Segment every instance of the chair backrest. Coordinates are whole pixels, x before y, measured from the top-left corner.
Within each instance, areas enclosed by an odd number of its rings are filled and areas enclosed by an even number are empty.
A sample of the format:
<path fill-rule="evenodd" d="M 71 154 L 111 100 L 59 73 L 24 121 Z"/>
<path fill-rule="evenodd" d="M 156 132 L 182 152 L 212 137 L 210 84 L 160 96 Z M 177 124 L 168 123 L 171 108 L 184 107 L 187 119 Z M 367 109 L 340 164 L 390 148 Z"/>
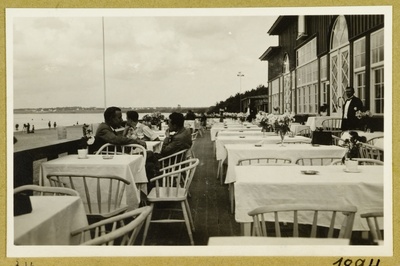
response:
<path fill-rule="evenodd" d="M 333 145 L 340 146 L 344 145 L 345 141 L 345 140 L 337 136 L 333 135 L 332 134 L 332 139 Z"/>
<path fill-rule="evenodd" d="M 197 139 L 198 131 L 197 131 L 191 134 L 192 143 L 193 142 Z"/>
<path fill-rule="evenodd" d="M 253 216 L 253 236 L 265 236 L 274 235 L 277 237 L 282 237 L 281 227 L 280 223 L 283 222 L 292 223 L 293 228 L 291 237 L 307 237 L 307 235 L 301 235 L 299 232 L 299 226 L 302 224 L 311 225 L 311 230 L 308 236 L 313 238 L 317 237 L 317 230 L 318 226 L 321 226 L 319 219 L 323 220 L 325 219 L 328 224 L 323 224 L 323 226 L 329 228 L 327 234 L 323 237 L 332 238 L 346 238 L 350 239 L 352 231 L 355 215 L 357 211 L 357 207 L 350 205 L 339 205 L 335 203 L 329 204 L 314 204 L 291 203 L 286 204 L 281 204 L 261 206 L 249 212 L 248 215 Z M 274 225 L 273 232 L 267 233 L 271 229 L 265 224 L 269 221 L 272 221 Z M 337 230 L 340 226 L 339 233 L 335 232 L 335 227 Z"/>
<path fill-rule="evenodd" d="M 384 215 L 383 211 L 376 211 L 378 212 L 373 212 L 363 213 L 359 216 L 362 218 L 365 218 L 369 227 L 372 238 L 373 241 L 382 240 L 383 240 L 383 235 L 381 231 L 379 223 L 378 218 L 382 218 L 385 216 Z"/>
<path fill-rule="evenodd" d="M 360 146 L 359 150 L 361 158 L 373 159 L 377 160 L 384 161 L 384 150 L 381 148 L 368 144 L 364 143 L 360 143 Z"/>
<path fill-rule="evenodd" d="M 291 159 L 281 158 L 253 158 L 249 159 L 240 159 L 237 164 L 237 165 L 241 166 L 246 165 L 260 165 L 258 166 L 265 165 L 272 165 L 287 164 L 291 164 Z"/>
<path fill-rule="evenodd" d="M 330 131 L 332 134 L 337 136 L 340 137 L 342 133 L 341 126 L 342 119 L 340 118 L 331 118 L 323 120 L 321 124 L 324 131 Z"/>
<path fill-rule="evenodd" d="M 156 197 L 161 197 L 161 188 L 163 188 L 163 192 L 162 197 L 170 198 L 179 197 L 186 197 L 195 172 L 196 168 L 199 163 L 199 159 L 189 159 L 173 165 L 167 166 L 165 170 L 165 173 L 151 179 L 150 181 L 155 183 Z"/>
<path fill-rule="evenodd" d="M 352 160 L 358 161 L 358 165 L 384 165 L 384 162 L 377 160 L 373 159 L 361 158 L 353 158 Z M 342 165 L 343 163 L 343 161 L 341 160 L 336 160 L 332 162 L 331 165 Z"/>
<path fill-rule="evenodd" d="M 145 221 L 151 212 L 151 207 L 146 206 L 103 220 L 71 232 L 72 237 L 73 236 L 79 235 L 80 239 L 80 245 L 134 245 L 137 237 Z"/>
<path fill-rule="evenodd" d="M 160 164 L 160 171 L 163 172 L 165 167 L 172 165 L 173 165 L 185 160 L 188 156 L 188 149 L 184 149 L 173 154 L 163 157 L 158 160 Z"/>
<path fill-rule="evenodd" d="M 299 158 L 295 163 L 295 164 L 302 165 L 317 165 L 319 166 L 330 165 L 335 161 L 343 159 L 339 157 L 323 157 L 321 158 Z"/>
<path fill-rule="evenodd" d="M 138 144 L 114 145 L 116 144 L 107 143 L 103 145 L 99 148 L 99 150 L 94 154 L 99 155 L 103 154 L 106 155 L 124 155 L 128 154 L 131 155 L 135 154 L 139 154 L 143 155 L 146 160 L 147 154 L 146 148 Z"/>
<path fill-rule="evenodd" d="M 334 131 L 341 130 L 341 125 L 342 119 L 340 118 L 331 118 L 323 120 L 321 124 L 324 130 L 329 131 Z"/>
<path fill-rule="evenodd" d="M 127 207 L 121 202 L 125 193 L 126 187 L 131 182 L 129 181 L 117 176 L 87 175 L 72 173 L 49 173 L 47 176 L 51 186 L 56 187 L 66 187 L 78 191 L 79 194 L 85 206 L 85 209 L 88 216 L 100 216 L 104 217 L 113 216 Z"/>
<path fill-rule="evenodd" d="M 79 198 L 79 193 L 75 190 L 69 188 L 59 187 L 52 187 L 33 185 L 24 185 L 14 189 L 14 194 L 19 193 L 25 191 L 32 191 L 33 195 L 48 196 L 78 196 Z"/>
<path fill-rule="evenodd" d="M 302 136 L 306 137 L 311 138 L 311 130 L 310 128 L 306 128 L 301 130 L 299 131 L 298 131 L 296 135 L 301 136 Z"/>
<path fill-rule="evenodd" d="M 383 139 L 385 137 L 383 136 L 379 136 L 377 137 L 376 137 L 369 139 L 366 143 L 370 145 L 375 145 L 377 141 L 379 141 Z"/>

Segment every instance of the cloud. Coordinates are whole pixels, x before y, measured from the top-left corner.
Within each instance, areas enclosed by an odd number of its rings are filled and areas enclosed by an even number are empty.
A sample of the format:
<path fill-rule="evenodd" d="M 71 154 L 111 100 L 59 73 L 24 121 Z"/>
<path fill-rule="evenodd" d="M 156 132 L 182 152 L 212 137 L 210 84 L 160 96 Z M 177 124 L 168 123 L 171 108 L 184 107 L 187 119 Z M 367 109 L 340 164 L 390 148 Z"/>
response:
<path fill-rule="evenodd" d="M 257 59 L 274 41 L 268 42 L 271 38 L 265 34 L 274 21 L 274 17 L 104 17 L 105 52 L 105 65 L 107 96 L 107 103 L 122 106 L 175 106 L 179 104 L 183 106 L 209 106 L 237 93 L 239 85 L 236 75 L 239 70 L 246 74 L 243 80 L 243 91 L 255 88 L 260 84 L 266 83 L 266 63 Z M 14 19 L 13 59 L 14 67 L 14 108 L 32 107 L 75 106 L 102 106 L 104 101 L 103 96 L 104 83 L 103 78 L 103 37 L 101 17 L 31 17 Z"/>

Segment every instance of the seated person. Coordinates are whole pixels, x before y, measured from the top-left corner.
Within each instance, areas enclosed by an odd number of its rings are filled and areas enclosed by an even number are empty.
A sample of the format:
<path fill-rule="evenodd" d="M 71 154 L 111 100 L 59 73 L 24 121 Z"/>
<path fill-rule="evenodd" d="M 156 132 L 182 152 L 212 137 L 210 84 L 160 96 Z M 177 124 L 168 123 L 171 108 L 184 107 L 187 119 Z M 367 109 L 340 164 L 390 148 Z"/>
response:
<path fill-rule="evenodd" d="M 185 119 L 182 113 L 173 112 L 173 113 L 169 115 L 168 129 L 166 131 L 166 138 L 164 139 L 160 155 L 163 157 L 173 154 L 177 152 L 185 149 L 189 149 L 192 145 L 192 141 L 191 134 L 190 130 L 184 127 L 184 121 Z"/>
<path fill-rule="evenodd" d="M 122 122 L 123 122 L 121 109 L 117 107 L 110 107 L 105 110 L 104 115 L 105 122 L 100 124 L 96 132 L 95 140 L 96 140 L 98 148 L 99 148 L 106 143 L 109 143 L 117 145 L 136 144 L 146 147 L 145 141 L 137 139 L 129 138 L 121 134 L 116 132 L 116 129 L 121 128 Z M 146 166 L 145 164 L 147 178 L 149 179 L 153 178 L 156 174 L 158 170 L 157 159 L 154 155 L 152 151 L 147 151 Z"/>
<path fill-rule="evenodd" d="M 196 115 L 195 114 L 192 110 L 188 110 L 188 111 L 185 118 L 187 120 L 194 120 L 196 119 Z"/>
<path fill-rule="evenodd" d="M 126 113 L 127 119 L 125 129 L 123 133 L 124 136 L 135 139 L 141 139 L 147 141 L 155 141 L 159 140 L 158 135 L 151 129 L 147 125 L 143 124 L 138 121 L 139 116 L 137 112 L 135 111 L 127 111 L 127 115 Z"/>
<path fill-rule="evenodd" d="M 129 138 L 124 136 L 120 133 L 117 132 L 121 127 L 123 121 L 122 118 L 122 113 L 120 108 L 116 107 L 110 107 L 105 110 L 104 115 L 105 122 L 101 123 L 98 127 L 96 132 L 95 137 L 96 148 L 100 148 L 103 144 L 110 143 L 116 145 L 137 144 L 146 147 L 146 142 L 141 140 Z"/>

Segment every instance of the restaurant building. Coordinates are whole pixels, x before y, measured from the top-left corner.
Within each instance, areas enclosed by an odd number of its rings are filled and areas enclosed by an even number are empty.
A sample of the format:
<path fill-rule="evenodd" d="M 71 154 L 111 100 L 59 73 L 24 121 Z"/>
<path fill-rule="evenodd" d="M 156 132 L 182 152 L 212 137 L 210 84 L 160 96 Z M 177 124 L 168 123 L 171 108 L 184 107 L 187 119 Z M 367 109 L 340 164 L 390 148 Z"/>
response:
<path fill-rule="evenodd" d="M 361 99 L 366 110 L 370 110 L 376 119 L 383 120 L 384 108 L 384 15 L 323 15 L 319 16 L 279 16 L 267 33 L 279 37 L 279 45 L 270 47 L 258 58 L 263 61 L 268 61 L 268 85 L 269 91 L 268 104 L 269 112 L 278 106 L 281 110 L 293 111 L 297 114 L 309 116 L 318 115 L 321 106 L 326 105 L 329 116 L 342 117 L 342 106 L 345 100 L 345 88 L 352 85 L 355 89 L 355 95 Z"/>

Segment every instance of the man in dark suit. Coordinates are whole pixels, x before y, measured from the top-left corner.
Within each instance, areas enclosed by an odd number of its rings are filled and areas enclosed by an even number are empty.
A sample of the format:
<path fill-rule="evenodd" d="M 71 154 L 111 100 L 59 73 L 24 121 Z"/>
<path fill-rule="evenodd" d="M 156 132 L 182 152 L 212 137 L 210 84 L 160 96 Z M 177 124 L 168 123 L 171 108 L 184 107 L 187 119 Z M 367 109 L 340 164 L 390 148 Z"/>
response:
<path fill-rule="evenodd" d="M 95 135 L 96 143 L 96 148 L 98 148 L 105 143 L 109 143 L 117 145 L 136 144 L 146 147 L 146 143 L 142 140 L 134 139 L 129 138 L 122 135 L 124 128 L 121 128 L 123 120 L 122 119 L 122 113 L 120 108 L 116 107 L 109 107 L 104 111 L 104 116 L 105 122 L 101 123 L 98 128 Z"/>
<path fill-rule="evenodd" d="M 359 124 L 360 122 L 358 118 L 356 116 L 356 112 L 358 111 L 362 111 L 363 107 L 362 101 L 358 98 L 354 96 L 354 92 L 355 92 L 353 87 L 347 87 L 345 92 L 346 92 L 347 99 L 342 109 L 343 109 L 342 120 L 341 128 L 343 131 L 350 130 L 355 130 L 359 128 Z"/>
<path fill-rule="evenodd" d="M 166 132 L 166 137 L 164 141 L 163 140 L 163 145 L 161 151 L 161 156 L 164 157 L 185 149 L 189 149 L 192 145 L 191 132 L 184 127 L 184 118 L 183 114 L 174 112 L 174 113 L 170 114 L 169 119 L 168 129 Z"/>

